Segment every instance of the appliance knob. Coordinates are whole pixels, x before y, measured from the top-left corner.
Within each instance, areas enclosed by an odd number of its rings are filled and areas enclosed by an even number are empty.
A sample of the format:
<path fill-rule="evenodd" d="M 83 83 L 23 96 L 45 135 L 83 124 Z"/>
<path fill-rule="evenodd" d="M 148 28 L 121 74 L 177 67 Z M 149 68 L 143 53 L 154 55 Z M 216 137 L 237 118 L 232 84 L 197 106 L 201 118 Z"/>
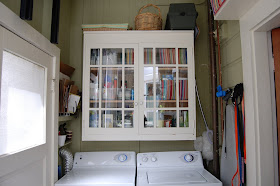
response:
<path fill-rule="evenodd" d="M 191 162 L 195 159 L 194 158 L 191 154 L 186 154 L 188 155 L 185 155 L 184 159 L 186 160 L 184 161 Z"/>
<path fill-rule="evenodd" d="M 156 157 L 152 157 L 151 160 L 152 162 L 156 162 L 157 160 L 157 158 Z"/>
<path fill-rule="evenodd" d="M 118 159 L 119 159 L 120 162 L 125 162 L 127 160 L 127 156 L 125 154 L 121 154 Z"/>
<path fill-rule="evenodd" d="M 143 162 L 147 162 L 148 161 L 148 157 L 143 157 L 142 160 Z"/>

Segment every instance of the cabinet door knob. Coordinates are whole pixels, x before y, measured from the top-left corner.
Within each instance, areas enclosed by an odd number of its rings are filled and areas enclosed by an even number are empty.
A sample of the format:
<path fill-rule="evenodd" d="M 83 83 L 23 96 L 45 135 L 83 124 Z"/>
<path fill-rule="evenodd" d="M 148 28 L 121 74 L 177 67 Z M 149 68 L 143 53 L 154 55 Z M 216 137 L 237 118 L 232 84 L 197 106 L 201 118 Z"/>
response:
<path fill-rule="evenodd" d="M 133 104 L 136 106 L 139 104 L 136 102 Z"/>
<path fill-rule="evenodd" d="M 140 105 L 143 105 L 143 101 L 142 102 L 141 100 Z"/>

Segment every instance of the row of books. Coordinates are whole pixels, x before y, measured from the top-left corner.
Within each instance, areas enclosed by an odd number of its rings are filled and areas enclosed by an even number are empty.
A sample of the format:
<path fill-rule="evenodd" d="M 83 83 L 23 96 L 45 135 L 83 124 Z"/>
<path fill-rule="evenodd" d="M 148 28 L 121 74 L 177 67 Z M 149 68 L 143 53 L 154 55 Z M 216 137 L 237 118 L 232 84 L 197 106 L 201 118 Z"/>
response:
<path fill-rule="evenodd" d="M 157 64 L 176 64 L 176 58 L 175 49 L 173 48 L 165 48 L 163 49 L 157 49 Z M 182 48 L 178 49 L 178 64 L 187 64 L 187 49 L 185 48 Z M 145 48 L 144 51 L 144 64 L 152 64 L 153 62 L 153 58 L 152 53 L 153 49 L 151 48 Z"/>
<path fill-rule="evenodd" d="M 157 49 L 157 64 L 176 64 L 176 56 L 175 49 L 173 48 L 171 49 L 166 48 L 162 49 Z"/>
<path fill-rule="evenodd" d="M 186 80 L 180 80 L 179 78 L 179 100 L 187 100 L 188 98 L 188 81 Z"/>
<path fill-rule="evenodd" d="M 152 64 L 153 62 L 153 58 L 152 53 L 153 49 L 151 48 L 145 48 L 144 51 L 144 64 Z"/>
<path fill-rule="evenodd" d="M 210 0 L 211 2 L 211 4 L 214 15 L 217 14 L 217 13 L 222 6 L 225 2 L 227 0 Z"/>
<path fill-rule="evenodd" d="M 178 64 L 187 64 L 187 49 L 185 48 L 183 49 L 178 49 Z"/>
<path fill-rule="evenodd" d="M 175 100 L 176 98 L 176 84 L 174 80 L 161 80 L 161 100 Z"/>
<path fill-rule="evenodd" d="M 134 63 L 134 49 L 132 48 L 126 48 L 125 51 L 126 56 L 125 57 L 125 64 L 129 64 L 133 65 Z"/>

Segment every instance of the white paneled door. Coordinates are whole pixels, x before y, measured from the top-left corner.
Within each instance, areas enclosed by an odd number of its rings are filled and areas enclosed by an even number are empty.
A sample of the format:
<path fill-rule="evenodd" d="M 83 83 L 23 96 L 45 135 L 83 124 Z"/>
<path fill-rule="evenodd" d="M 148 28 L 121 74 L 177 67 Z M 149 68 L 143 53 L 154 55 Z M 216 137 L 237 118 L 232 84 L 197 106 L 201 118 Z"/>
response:
<path fill-rule="evenodd" d="M 0 186 L 48 186 L 53 184 L 52 176 L 53 172 L 52 165 L 53 162 L 52 157 L 53 150 L 52 139 L 52 105 L 52 86 L 53 60 L 51 56 L 4 28 L 0 26 Z"/>

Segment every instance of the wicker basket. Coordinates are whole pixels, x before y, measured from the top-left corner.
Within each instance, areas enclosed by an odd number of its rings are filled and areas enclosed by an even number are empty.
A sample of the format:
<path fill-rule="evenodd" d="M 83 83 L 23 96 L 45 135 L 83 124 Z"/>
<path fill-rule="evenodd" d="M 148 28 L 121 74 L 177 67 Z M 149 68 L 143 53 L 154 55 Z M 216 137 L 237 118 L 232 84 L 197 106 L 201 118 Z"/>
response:
<path fill-rule="evenodd" d="M 152 4 L 148 4 L 148 5 L 143 6 L 139 11 L 138 15 L 135 18 L 135 29 L 138 30 L 162 30 L 162 19 L 160 11 L 160 9 L 156 6 Z M 146 13 L 142 13 L 142 10 L 151 6 L 152 6 L 157 9 L 159 13 L 157 14 L 159 15 L 148 12 Z"/>

